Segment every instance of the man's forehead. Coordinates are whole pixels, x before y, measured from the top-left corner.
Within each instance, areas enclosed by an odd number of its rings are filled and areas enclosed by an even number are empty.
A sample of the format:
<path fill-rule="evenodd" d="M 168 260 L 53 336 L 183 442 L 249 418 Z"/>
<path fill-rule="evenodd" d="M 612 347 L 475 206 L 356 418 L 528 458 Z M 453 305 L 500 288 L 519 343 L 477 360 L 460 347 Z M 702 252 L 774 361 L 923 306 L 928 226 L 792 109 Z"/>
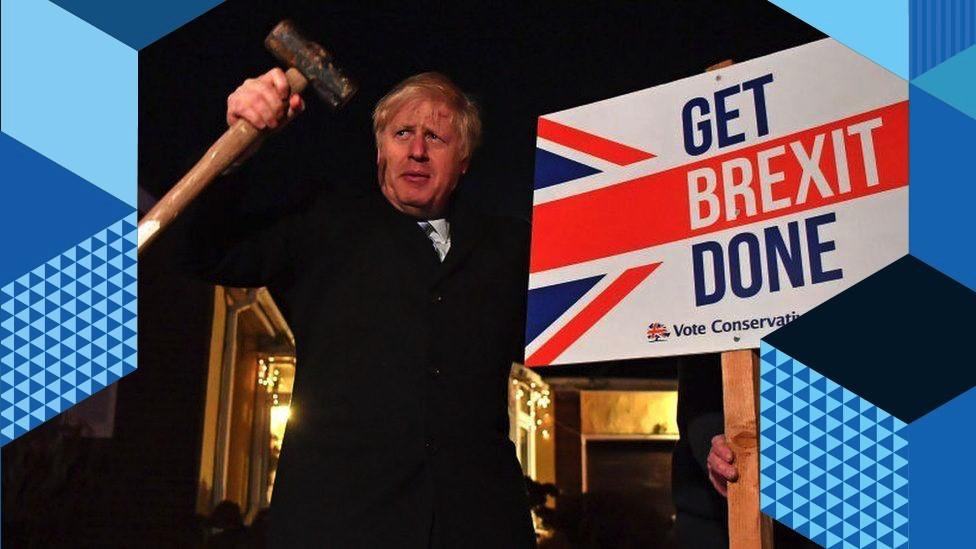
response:
<path fill-rule="evenodd" d="M 436 99 L 419 98 L 404 103 L 395 113 L 393 117 L 394 123 L 407 123 L 414 124 L 419 123 L 436 124 L 451 123 L 455 116 L 456 112 L 444 102 Z"/>

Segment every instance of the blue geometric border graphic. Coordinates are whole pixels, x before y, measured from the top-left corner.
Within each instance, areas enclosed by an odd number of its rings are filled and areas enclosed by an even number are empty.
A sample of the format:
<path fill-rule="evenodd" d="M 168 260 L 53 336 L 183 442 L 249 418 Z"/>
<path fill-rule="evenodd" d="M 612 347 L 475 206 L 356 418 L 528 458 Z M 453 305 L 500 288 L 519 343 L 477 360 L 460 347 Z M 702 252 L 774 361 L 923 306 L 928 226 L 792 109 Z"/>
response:
<path fill-rule="evenodd" d="M 825 547 L 862 547 L 897 548 L 906 546 L 908 541 L 908 443 L 903 422 L 764 342 L 760 350 L 760 377 L 761 409 L 760 430 L 761 510 Z"/>
<path fill-rule="evenodd" d="M 136 369 L 137 294 L 136 217 L 138 110 L 138 51 L 222 2 L 218 0 L 174 0 L 166 2 L 91 2 L 79 0 L 1 0 L 0 11 L 0 163 L 5 175 L 0 194 L 5 213 L 0 218 L 0 381 L 0 447 Z"/>
<path fill-rule="evenodd" d="M 134 236 L 137 215 L 133 213 L 0 288 L 0 358 L 5 371 L 0 377 L 0 445 L 8 442 L 136 369 L 136 244 Z"/>
<path fill-rule="evenodd" d="M 4 173 L 0 193 L 5 215 L 0 216 L 0 381 L 0 447 L 136 369 L 137 296 L 136 217 L 138 110 L 138 50 L 215 6 L 220 0 L 112 3 L 65 0 L 1 0 L 0 9 L 0 164 Z"/>
<path fill-rule="evenodd" d="M 961 547 L 970 539 L 971 503 L 966 497 L 976 491 L 976 479 L 951 461 L 976 451 L 971 424 L 976 414 L 976 369 L 972 368 L 972 316 L 976 311 L 976 257 L 971 253 L 973 233 L 971 205 L 976 202 L 976 186 L 969 163 L 976 145 L 976 0 L 867 0 L 862 2 L 771 0 L 779 6 L 909 81 L 910 135 L 909 254 L 765 338 L 761 348 L 760 431 L 761 503 L 763 511 L 824 547 Z"/>
<path fill-rule="evenodd" d="M 5 259 L 0 266 L 0 447 L 136 369 L 136 226 L 138 78 L 138 51 L 221 2 L 214 0 L 177 0 L 170 2 L 103 3 L 72 0 L 1 0 L 0 11 L 2 49 L 0 155 L 7 183 L 0 188 L 5 214 L 0 220 L 0 254 Z M 71 85 L 71 101 L 64 101 L 65 82 L 98 82 L 98 85 Z M 37 59 L 57 60 L 53 65 Z"/>

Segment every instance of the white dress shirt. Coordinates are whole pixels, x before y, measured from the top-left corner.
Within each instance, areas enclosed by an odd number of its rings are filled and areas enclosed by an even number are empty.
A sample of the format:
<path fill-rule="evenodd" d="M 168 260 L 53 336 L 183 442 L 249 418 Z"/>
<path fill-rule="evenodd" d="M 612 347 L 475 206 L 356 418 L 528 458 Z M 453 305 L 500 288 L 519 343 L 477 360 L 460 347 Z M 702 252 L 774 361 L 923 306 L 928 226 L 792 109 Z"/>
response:
<path fill-rule="evenodd" d="M 443 261 L 449 251 L 451 243 L 450 234 L 450 223 L 445 219 L 441 218 L 421 221 L 417 223 L 422 229 L 431 241 L 436 252 L 440 260 Z"/>

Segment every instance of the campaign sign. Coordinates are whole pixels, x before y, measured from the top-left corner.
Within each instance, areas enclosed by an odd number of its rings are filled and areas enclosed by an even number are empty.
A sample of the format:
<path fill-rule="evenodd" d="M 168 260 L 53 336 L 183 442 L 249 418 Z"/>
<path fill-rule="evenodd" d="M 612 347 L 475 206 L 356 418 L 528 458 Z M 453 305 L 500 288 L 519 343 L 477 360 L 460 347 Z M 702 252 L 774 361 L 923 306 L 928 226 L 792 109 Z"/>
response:
<path fill-rule="evenodd" d="M 713 352 L 758 347 L 760 338 L 908 253 L 908 89 L 905 81 L 833 40 L 827 39 L 645 90 L 539 117 L 525 355 L 528 366 Z M 824 326 L 824 344 L 838 326 Z"/>

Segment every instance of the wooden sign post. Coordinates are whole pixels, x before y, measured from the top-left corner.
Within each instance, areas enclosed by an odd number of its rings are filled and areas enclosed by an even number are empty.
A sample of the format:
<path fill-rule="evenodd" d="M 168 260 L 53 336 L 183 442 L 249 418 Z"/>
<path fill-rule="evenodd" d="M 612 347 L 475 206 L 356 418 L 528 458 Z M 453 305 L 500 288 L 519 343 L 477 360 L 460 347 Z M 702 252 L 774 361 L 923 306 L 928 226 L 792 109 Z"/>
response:
<path fill-rule="evenodd" d="M 723 395 L 726 438 L 735 455 L 735 464 L 739 476 L 738 481 L 728 485 L 728 520 L 730 549 L 772 549 L 772 519 L 760 511 L 758 393 L 759 367 L 758 352 L 753 349 L 722 352 Z"/>

